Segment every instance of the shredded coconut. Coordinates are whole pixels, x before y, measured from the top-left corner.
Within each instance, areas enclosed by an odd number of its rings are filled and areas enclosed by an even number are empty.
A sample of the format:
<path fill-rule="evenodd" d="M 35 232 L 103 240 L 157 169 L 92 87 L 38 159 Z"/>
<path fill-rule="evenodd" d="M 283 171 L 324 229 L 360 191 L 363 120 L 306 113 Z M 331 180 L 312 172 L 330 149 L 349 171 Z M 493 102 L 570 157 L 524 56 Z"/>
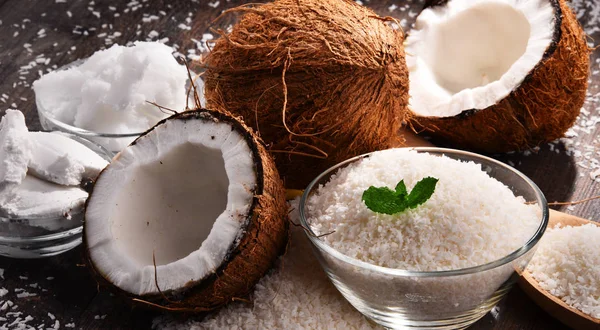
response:
<path fill-rule="evenodd" d="M 571 306 L 595 318 L 600 319 L 600 253 L 600 226 L 589 224 L 579 226 L 556 227 L 547 230 L 539 244 L 538 248 L 527 269 L 542 288 Z"/>
<path fill-rule="evenodd" d="M 309 222 L 317 235 L 330 233 L 322 239 L 337 250 L 354 258 L 385 267 L 424 271 L 452 270 L 480 265 L 502 258 L 521 247 L 533 236 L 540 224 L 539 207 L 535 205 L 525 205 L 523 197 L 515 197 L 509 188 L 484 172 L 478 164 L 401 149 L 393 149 L 375 153 L 371 156 L 338 171 L 327 184 L 318 188 L 307 204 Z M 439 179 L 432 197 L 422 205 L 395 215 L 378 214 L 368 209 L 361 199 L 363 193 L 369 186 L 393 188 L 403 179 L 409 191 L 421 179 L 429 176 Z"/>

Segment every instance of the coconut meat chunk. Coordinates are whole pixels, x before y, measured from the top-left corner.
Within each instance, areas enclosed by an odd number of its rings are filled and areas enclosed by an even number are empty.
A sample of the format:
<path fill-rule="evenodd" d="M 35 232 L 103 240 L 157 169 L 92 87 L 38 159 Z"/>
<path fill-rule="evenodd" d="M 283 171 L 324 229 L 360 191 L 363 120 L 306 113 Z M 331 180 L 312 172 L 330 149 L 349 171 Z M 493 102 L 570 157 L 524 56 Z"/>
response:
<path fill-rule="evenodd" d="M 22 182 L 26 175 L 27 171 L 27 165 L 31 156 L 31 143 L 28 137 L 28 130 L 25 123 L 25 119 L 23 115 L 20 111 L 8 109 L 0 121 L 0 202 L 4 199 L 5 195 Z"/>
<path fill-rule="evenodd" d="M 427 8 L 418 16 L 414 29 L 410 33 L 406 40 L 407 65 L 410 79 L 410 109 L 419 116 L 449 117 L 471 109 L 484 109 L 497 103 L 517 88 L 541 60 L 555 37 L 555 9 L 550 0 L 450 0 L 445 4 Z"/>
<path fill-rule="evenodd" d="M 103 277 L 124 291 L 137 295 L 155 294 L 159 293 L 155 280 L 155 260 L 158 285 L 161 291 L 177 290 L 204 279 L 226 261 L 228 252 L 235 248 L 249 220 L 248 215 L 252 206 L 257 179 L 254 155 L 243 135 L 234 130 L 230 124 L 219 122 L 213 118 L 187 120 L 167 120 L 123 150 L 104 171 L 97 181 L 87 206 L 85 235 L 91 260 Z"/>
<path fill-rule="evenodd" d="M 71 185 L 73 186 L 81 184 L 83 179 L 94 179 L 98 173 L 109 163 L 93 151 L 80 143 L 66 136 L 59 133 L 37 132 L 30 132 L 30 139 L 34 142 L 30 161 L 28 167 L 32 174 L 42 179 L 62 185 Z"/>
<path fill-rule="evenodd" d="M 59 185 L 39 179 L 33 176 L 26 175 L 20 184 L 15 187 L 9 192 L 0 193 L 0 216 L 18 219 L 27 219 L 31 221 L 30 225 L 37 226 L 32 223 L 41 222 L 41 219 L 54 220 L 71 219 L 72 214 L 77 214 L 81 212 L 89 193 L 77 187 L 68 187 Z"/>

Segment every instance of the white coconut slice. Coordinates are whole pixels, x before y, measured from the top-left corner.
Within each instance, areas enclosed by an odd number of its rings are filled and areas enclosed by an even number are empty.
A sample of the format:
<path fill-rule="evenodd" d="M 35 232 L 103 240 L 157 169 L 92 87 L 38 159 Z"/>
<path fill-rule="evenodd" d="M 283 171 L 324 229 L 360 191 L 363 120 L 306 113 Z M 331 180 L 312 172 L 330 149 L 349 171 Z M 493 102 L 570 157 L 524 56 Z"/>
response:
<path fill-rule="evenodd" d="M 94 179 L 99 173 L 109 163 L 93 151 L 80 143 L 58 133 L 36 132 L 31 132 L 30 137 L 33 146 L 30 160 L 28 166 L 30 173 L 40 178 L 63 185 L 80 185 L 83 179 Z"/>
<path fill-rule="evenodd" d="M 78 213 L 82 212 L 88 193 L 81 189 L 76 187 L 66 187 L 44 181 L 32 176 L 27 175 L 20 184 L 15 187 L 10 193 L 5 193 L 4 197 L 0 199 L 0 215 L 10 218 L 39 220 L 66 219 L 71 219 L 72 215 Z"/>
<path fill-rule="evenodd" d="M 553 40 L 555 22 L 554 9 L 549 0 L 449 0 L 447 4 L 426 8 L 417 18 L 414 29 L 406 39 L 407 64 L 410 74 L 410 105 L 413 112 L 423 116 L 453 116 L 469 109 L 483 109 L 495 104 L 516 88 L 540 61 Z"/>
<path fill-rule="evenodd" d="M 25 177 L 27 172 L 27 165 L 31 156 L 31 143 L 28 137 L 28 130 L 25 123 L 25 119 L 21 111 L 8 109 L 0 121 L 0 202 L 3 196 L 16 186 L 20 184 Z"/>
<path fill-rule="evenodd" d="M 410 81 L 410 96 L 409 107 L 415 117 L 413 123 L 459 146 L 487 151 L 505 151 L 525 148 L 560 137 L 573 123 L 584 101 L 589 63 L 589 52 L 580 26 L 564 0 L 437 0 L 429 2 L 417 18 L 415 25 L 405 42 Z"/>
<path fill-rule="evenodd" d="M 242 123 L 224 114 L 202 110 L 179 114 L 160 123 L 117 155 L 96 180 L 85 214 L 84 235 L 92 268 L 105 282 L 132 297 L 143 297 L 144 301 L 170 309 L 199 311 L 215 308 L 235 297 L 245 294 L 270 266 L 283 246 L 287 227 L 283 186 L 276 174 L 273 163 L 255 137 Z M 164 294 L 172 298 L 162 300 Z"/>

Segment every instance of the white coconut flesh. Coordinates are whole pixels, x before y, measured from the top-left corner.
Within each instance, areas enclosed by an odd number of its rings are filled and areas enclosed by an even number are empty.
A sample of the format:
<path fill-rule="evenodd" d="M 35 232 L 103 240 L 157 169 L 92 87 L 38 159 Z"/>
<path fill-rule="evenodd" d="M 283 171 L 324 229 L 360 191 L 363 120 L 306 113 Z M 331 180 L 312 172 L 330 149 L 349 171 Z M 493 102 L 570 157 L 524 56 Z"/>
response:
<path fill-rule="evenodd" d="M 108 162 L 90 149 L 78 142 L 58 133 L 36 132 L 30 132 L 29 137 L 33 143 L 31 158 L 28 166 L 31 174 L 48 181 L 64 185 L 80 185 L 83 179 L 94 179 L 102 169 L 108 165 Z"/>
<path fill-rule="evenodd" d="M 417 18 L 414 29 L 410 32 L 405 45 L 410 81 L 410 109 L 419 116 L 449 117 L 471 109 L 484 109 L 497 103 L 515 90 L 542 59 L 544 54 L 552 42 L 555 29 L 555 10 L 549 0 L 449 0 L 447 4 L 425 9 Z"/>
<path fill-rule="evenodd" d="M 155 256 L 158 287 L 162 291 L 182 289 L 189 282 L 200 281 L 215 271 L 225 260 L 228 252 L 236 246 L 243 234 L 253 200 L 253 192 L 257 183 L 253 154 L 244 137 L 228 124 L 202 119 L 169 120 L 161 124 L 121 152 L 98 178 L 88 203 L 85 232 L 90 257 L 96 269 L 111 283 L 127 292 L 138 295 L 160 293 L 155 283 L 153 256 Z"/>
<path fill-rule="evenodd" d="M 77 214 L 81 212 L 89 193 L 77 187 L 67 187 L 44 181 L 33 176 L 26 175 L 20 184 L 16 186 L 9 192 L 0 192 L 0 215 L 14 219 L 27 219 L 28 223 L 33 226 L 40 226 L 39 224 L 45 221 L 70 219 L 73 214 Z"/>
<path fill-rule="evenodd" d="M 23 114 L 19 111 L 8 109 L 0 121 L 0 194 L 5 193 L 21 183 L 26 176 L 28 163 L 30 158 L 30 143 L 28 137 L 28 131 Z M 0 196 L 0 202 L 2 197 Z"/>

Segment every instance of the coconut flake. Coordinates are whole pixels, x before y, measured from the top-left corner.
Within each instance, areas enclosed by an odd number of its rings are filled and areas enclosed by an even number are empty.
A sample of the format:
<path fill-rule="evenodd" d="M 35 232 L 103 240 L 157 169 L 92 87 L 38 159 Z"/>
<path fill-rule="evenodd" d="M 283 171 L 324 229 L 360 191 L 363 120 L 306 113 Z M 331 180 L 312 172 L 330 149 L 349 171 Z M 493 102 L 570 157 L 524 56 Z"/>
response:
<path fill-rule="evenodd" d="M 31 132 L 30 135 L 33 145 L 29 167 L 31 173 L 39 178 L 62 185 L 80 185 L 83 179 L 94 179 L 98 173 L 109 163 L 90 149 L 78 142 L 66 136 L 57 133 L 35 132 Z"/>

